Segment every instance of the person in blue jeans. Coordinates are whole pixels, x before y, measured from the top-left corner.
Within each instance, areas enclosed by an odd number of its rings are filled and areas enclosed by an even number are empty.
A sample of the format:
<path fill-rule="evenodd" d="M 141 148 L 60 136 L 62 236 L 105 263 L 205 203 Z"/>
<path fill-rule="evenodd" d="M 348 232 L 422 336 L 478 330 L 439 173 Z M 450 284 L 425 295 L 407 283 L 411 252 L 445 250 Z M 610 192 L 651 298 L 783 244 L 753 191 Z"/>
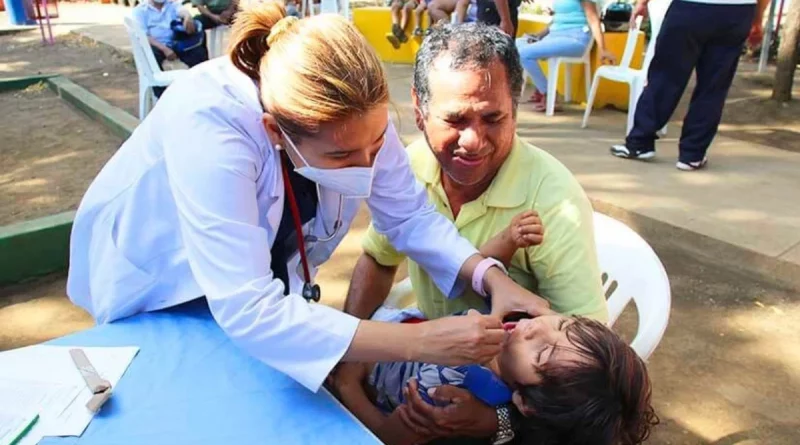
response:
<path fill-rule="evenodd" d="M 768 0 L 743 0 L 674 0 L 668 9 L 655 44 L 655 50 L 647 75 L 647 82 L 637 104 L 633 126 L 624 144 L 611 146 L 611 155 L 627 159 L 646 160 L 655 157 L 656 132 L 665 126 L 677 106 L 693 71 L 696 72 L 697 81 L 683 125 L 679 146 L 679 158 L 675 166 L 681 171 L 702 170 L 707 164 L 707 151 L 718 129 L 726 97 L 733 80 L 742 50 L 748 35 L 760 35 L 764 8 L 769 4 Z M 632 16 L 644 15 L 648 0 L 639 0 Z"/>
<path fill-rule="evenodd" d="M 522 64 L 526 72 L 530 75 L 536 90 L 531 98 L 537 111 L 545 111 L 546 105 L 547 79 L 538 62 L 539 60 L 554 57 L 582 57 L 593 37 L 596 42 L 602 63 L 616 64 L 616 57 L 606 48 L 596 4 L 590 0 L 554 0 L 552 6 L 554 14 L 550 26 L 542 33 L 524 36 L 517 39 L 517 46 Z"/>

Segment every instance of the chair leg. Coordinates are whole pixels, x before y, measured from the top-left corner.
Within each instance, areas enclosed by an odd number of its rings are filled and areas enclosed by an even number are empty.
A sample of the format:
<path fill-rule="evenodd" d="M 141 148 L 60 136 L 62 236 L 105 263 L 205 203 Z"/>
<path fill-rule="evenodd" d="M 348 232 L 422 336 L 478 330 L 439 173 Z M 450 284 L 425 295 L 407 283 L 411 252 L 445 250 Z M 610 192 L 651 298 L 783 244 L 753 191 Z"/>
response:
<path fill-rule="evenodd" d="M 583 65 L 584 65 L 585 92 L 587 99 L 591 87 L 592 81 L 591 65 L 589 61 L 585 61 Z"/>
<path fill-rule="evenodd" d="M 595 99 L 600 77 L 596 75 L 591 85 L 587 99 L 587 103 L 581 127 L 586 128 L 588 124 L 588 120 L 593 107 L 593 103 Z"/>
<path fill-rule="evenodd" d="M 627 117 L 626 136 L 630 133 L 633 127 L 634 122 L 634 118 L 637 106 L 639 97 L 641 94 L 641 83 L 639 79 L 633 79 L 629 84 L 629 101 Z"/>
<path fill-rule="evenodd" d="M 572 85 L 571 78 L 572 70 L 571 72 L 572 64 L 566 63 L 564 64 L 565 72 L 564 95 L 564 99 L 565 103 L 571 103 L 572 99 Z"/>
<path fill-rule="evenodd" d="M 557 86 L 559 70 L 560 60 L 556 58 L 548 60 L 548 79 L 546 103 L 546 116 L 553 116 L 554 112 L 557 92 Z"/>
<path fill-rule="evenodd" d="M 148 98 L 150 93 L 150 89 L 149 86 L 143 85 L 140 83 L 142 82 L 140 79 L 139 98 L 139 119 L 143 121 L 147 113 Z"/>

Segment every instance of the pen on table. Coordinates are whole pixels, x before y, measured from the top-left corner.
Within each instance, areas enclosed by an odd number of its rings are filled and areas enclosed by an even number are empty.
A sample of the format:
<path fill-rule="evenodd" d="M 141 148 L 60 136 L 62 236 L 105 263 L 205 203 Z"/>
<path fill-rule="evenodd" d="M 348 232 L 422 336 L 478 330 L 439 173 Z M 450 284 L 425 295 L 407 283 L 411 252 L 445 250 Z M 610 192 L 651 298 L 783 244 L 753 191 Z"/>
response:
<path fill-rule="evenodd" d="M 16 438 L 13 439 L 9 445 L 15 445 L 32 429 L 39 419 L 39 415 L 37 413 L 31 420 L 25 428 L 18 434 Z"/>

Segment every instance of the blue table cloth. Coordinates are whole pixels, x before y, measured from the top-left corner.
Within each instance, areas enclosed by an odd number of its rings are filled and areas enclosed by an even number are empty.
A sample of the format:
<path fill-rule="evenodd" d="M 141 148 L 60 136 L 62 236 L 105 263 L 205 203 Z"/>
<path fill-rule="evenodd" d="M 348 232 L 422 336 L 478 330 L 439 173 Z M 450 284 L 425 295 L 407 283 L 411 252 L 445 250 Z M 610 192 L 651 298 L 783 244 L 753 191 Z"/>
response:
<path fill-rule="evenodd" d="M 283 374 L 248 356 L 231 343 L 211 317 L 205 301 L 201 299 L 172 309 L 140 315 L 55 340 L 49 344 L 69 346 L 138 346 L 140 351 L 114 390 L 112 397 L 96 416 L 81 437 L 44 438 L 39 445 L 124 445 L 313 444 L 338 445 L 377 444 L 381 443 L 326 392 L 312 393 Z"/>

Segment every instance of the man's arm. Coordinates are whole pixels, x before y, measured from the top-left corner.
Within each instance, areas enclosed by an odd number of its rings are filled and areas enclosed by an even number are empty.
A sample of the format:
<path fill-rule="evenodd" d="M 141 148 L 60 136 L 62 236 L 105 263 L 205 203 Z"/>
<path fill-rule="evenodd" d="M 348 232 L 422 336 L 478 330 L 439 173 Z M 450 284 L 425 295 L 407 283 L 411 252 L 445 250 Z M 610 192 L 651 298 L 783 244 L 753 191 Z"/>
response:
<path fill-rule="evenodd" d="M 511 18 L 511 14 L 509 2 L 508 0 L 494 0 L 498 14 L 500 18 L 500 28 L 506 33 L 513 39 L 515 37 L 514 33 L 513 24 Z"/>
<path fill-rule="evenodd" d="M 204 16 L 205 16 L 218 23 L 222 23 L 221 17 L 218 15 L 211 12 L 209 8 L 205 5 L 201 4 L 196 6 L 199 12 Z"/>
<path fill-rule="evenodd" d="M 383 266 L 377 260 L 367 253 L 362 253 L 355 267 L 346 299 L 344 307 L 345 312 L 361 319 L 368 319 L 380 306 L 384 302 L 390 291 L 398 266 Z"/>

